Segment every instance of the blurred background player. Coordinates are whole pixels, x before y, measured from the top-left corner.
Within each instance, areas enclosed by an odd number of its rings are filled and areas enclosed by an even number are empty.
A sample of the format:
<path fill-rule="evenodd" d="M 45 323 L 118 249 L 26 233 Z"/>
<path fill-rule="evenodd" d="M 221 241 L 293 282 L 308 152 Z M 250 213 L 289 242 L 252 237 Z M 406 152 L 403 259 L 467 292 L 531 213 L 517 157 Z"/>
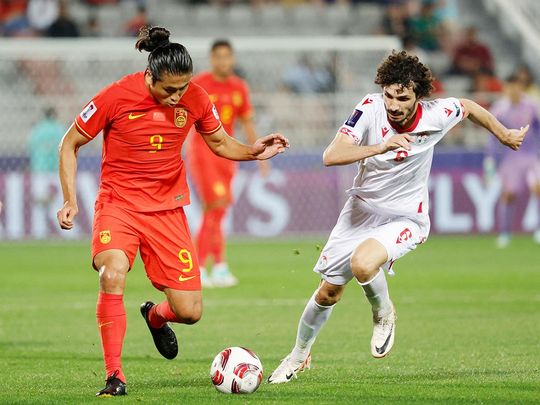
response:
<path fill-rule="evenodd" d="M 61 204 L 62 200 L 60 195 L 56 193 L 58 184 L 58 145 L 65 131 L 65 126 L 60 123 L 57 119 L 57 114 L 55 108 L 49 107 L 44 110 L 42 119 L 34 125 L 29 136 L 27 146 L 29 157 L 29 164 L 31 175 L 31 183 L 32 199 L 34 203 L 32 207 L 32 233 L 34 237 L 41 238 L 47 237 L 49 221 L 55 221 L 56 217 L 56 207 L 51 203 Z"/>
<path fill-rule="evenodd" d="M 229 287 L 237 284 L 238 280 L 230 271 L 225 255 L 225 236 L 223 230 L 223 222 L 228 208 L 233 201 L 232 190 L 232 182 L 237 169 L 237 163 L 217 156 L 210 150 L 194 128 L 188 138 L 187 155 L 189 174 L 201 203 L 203 215 L 200 227 L 196 235 L 196 246 L 201 267 L 201 279 L 203 287 Z M 234 74 L 235 58 L 231 43 L 224 39 L 218 39 L 211 45 L 210 60 L 211 70 L 194 76 L 192 82 L 197 84 L 207 91 L 212 102 L 216 107 L 225 130 L 230 136 L 234 136 L 234 131 L 237 120 L 241 123 L 248 143 L 252 144 L 258 138 L 253 120 L 253 110 L 250 100 L 249 88 L 246 82 Z M 259 161 L 261 175 L 267 175 L 269 168 L 267 161 Z M 212 271 L 207 273 L 205 269 L 208 259 L 212 260 Z"/>
<path fill-rule="evenodd" d="M 394 262 L 426 241 L 430 231 L 428 182 L 434 147 L 453 127 L 466 118 L 488 130 L 503 144 L 514 150 L 519 149 L 528 127 L 510 131 L 478 104 L 468 99 L 447 98 L 423 101 L 431 95 L 433 78 L 431 71 L 415 57 L 403 52 L 392 52 L 378 67 L 375 83 L 381 87 L 382 93 L 367 95 L 359 102 L 322 155 L 325 167 L 358 163 L 358 172 L 352 188 L 347 191 L 349 197 L 326 244 L 314 269 L 321 277 L 321 282 L 306 305 L 298 326 L 295 346 L 268 379 L 270 383 L 287 383 L 300 371 L 310 367 L 311 348 L 319 332 L 329 318 L 335 305 L 340 299 L 347 283 L 354 278 L 361 286 L 372 308 L 373 322 L 373 333 L 371 341 L 371 352 L 374 358 L 383 358 L 391 351 L 394 342 L 396 315 L 395 307 L 390 299 L 384 271 L 391 272 Z"/>
<path fill-rule="evenodd" d="M 491 112 L 504 125 L 508 127 L 520 127 L 530 124 L 530 133 L 525 139 L 522 146 L 518 152 L 512 152 L 502 147 L 493 139 L 489 140 L 484 166 L 486 178 L 488 182 L 492 179 L 495 173 L 496 161 L 500 162 L 497 172 L 502 182 L 502 191 L 497 213 L 497 217 L 500 234 L 497 239 L 497 246 L 501 248 L 508 246 L 511 238 L 511 232 L 514 216 L 516 196 L 528 190 L 540 199 L 540 121 L 538 105 L 531 97 L 526 94 L 526 84 L 517 74 L 513 74 L 506 80 L 505 89 L 505 95 L 494 103 L 491 108 Z M 540 222 L 533 236 L 534 241 L 540 245 Z"/>
<path fill-rule="evenodd" d="M 128 75 L 103 89 L 86 105 L 62 140 L 60 152 L 60 176 L 65 203 L 58 213 L 58 221 L 62 229 L 72 230 L 78 210 L 76 190 L 77 155 L 79 149 L 103 131 L 103 152 L 100 183 L 95 209 L 92 240 L 92 258 L 94 268 L 99 271 L 99 291 L 96 312 L 106 370 L 106 387 L 97 396 L 126 395 L 126 379 L 122 369 L 121 356 L 126 327 L 126 315 L 123 300 L 125 280 L 139 250 L 148 277 L 154 286 L 165 294 L 166 299 L 157 305 L 149 301 L 142 304 L 141 313 L 150 331 L 157 349 L 164 358 L 174 359 L 179 351 L 175 333 L 166 323 L 196 324 L 202 314 L 202 298 L 198 264 L 183 207 L 190 202 L 181 149 L 190 127 L 194 125 L 212 152 L 228 159 L 245 160 L 267 159 L 285 150 L 288 141 L 279 134 L 268 135 L 250 146 L 241 143 L 227 135 L 206 92 L 191 81 L 193 68 L 191 56 L 183 45 L 169 42 L 170 32 L 158 26 L 141 32 L 135 48 L 149 52 L 147 70 Z"/>

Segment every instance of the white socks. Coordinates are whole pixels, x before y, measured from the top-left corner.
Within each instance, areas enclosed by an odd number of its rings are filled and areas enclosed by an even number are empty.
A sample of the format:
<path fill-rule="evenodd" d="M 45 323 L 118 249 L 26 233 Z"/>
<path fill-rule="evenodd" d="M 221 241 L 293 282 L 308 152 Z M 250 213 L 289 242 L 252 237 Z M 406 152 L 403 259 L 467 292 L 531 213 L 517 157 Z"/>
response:
<path fill-rule="evenodd" d="M 306 305 L 298 326 L 296 344 L 291 354 L 292 359 L 300 364 L 306 359 L 317 336 L 320 330 L 329 318 L 332 312 L 334 305 L 330 306 L 323 306 L 314 301 L 318 291 L 317 289 Z"/>
<path fill-rule="evenodd" d="M 389 296 L 387 283 L 384 272 L 385 271 L 381 270 L 371 280 L 365 283 L 359 283 L 362 287 L 369 302 L 371 304 L 374 315 L 380 317 L 389 314 L 392 310 L 392 305 Z"/>

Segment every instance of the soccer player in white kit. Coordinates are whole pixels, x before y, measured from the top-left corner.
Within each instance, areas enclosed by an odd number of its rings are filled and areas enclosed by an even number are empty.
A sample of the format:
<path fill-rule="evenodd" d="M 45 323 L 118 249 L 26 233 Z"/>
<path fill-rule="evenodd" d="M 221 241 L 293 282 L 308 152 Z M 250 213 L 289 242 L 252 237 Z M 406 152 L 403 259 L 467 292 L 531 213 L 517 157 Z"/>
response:
<path fill-rule="evenodd" d="M 268 378 L 269 383 L 285 383 L 310 366 L 312 346 L 320 330 L 329 318 L 335 304 L 340 300 L 346 284 L 354 277 L 361 286 L 372 308 L 374 325 L 370 351 L 375 358 L 385 357 L 391 351 L 395 335 L 396 310 L 389 296 L 384 270 L 391 273 L 394 262 L 426 241 L 430 230 L 428 191 L 428 176 L 430 171 L 434 147 L 448 131 L 465 118 L 487 129 L 503 144 L 516 151 L 520 147 L 528 128 L 507 129 L 493 115 L 472 100 L 451 98 L 423 101 L 432 93 L 432 72 L 415 57 L 403 52 L 392 52 L 378 67 L 375 83 L 381 86 L 382 93 L 367 95 L 360 101 L 323 154 L 323 163 L 328 166 L 358 163 L 358 172 L 352 188 L 347 191 L 349 197 L 314 269 L 323 279 L 306 306 L 299 323 L 296 342 L 292 351 Z"/>

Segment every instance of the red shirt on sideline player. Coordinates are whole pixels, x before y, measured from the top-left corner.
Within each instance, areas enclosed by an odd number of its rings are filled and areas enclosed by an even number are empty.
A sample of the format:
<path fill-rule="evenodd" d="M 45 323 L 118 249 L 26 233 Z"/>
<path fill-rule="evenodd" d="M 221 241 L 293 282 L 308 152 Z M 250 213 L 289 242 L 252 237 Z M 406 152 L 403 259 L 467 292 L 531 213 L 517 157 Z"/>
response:
<path fill-rule="evenodd" d="M 169 360 L 177 356 L 178 350 L 177 338 L 167 322 L 193 324 L 201 318 L 202 309 L 199 269 L 183 207 L 190 202 L 181 155 L 181 148 L 190 127 L 194 125 L 214 153 L 227 159 L 240 160 L 265 160 L 288 148 L 288 140 L 279 134 L 272 134 L 258 140 L 251 146 L 240 143 L 227 135 L 207 94 L 200 86 L 190 83 L 193 67 L 190 55 L 181 44 L 169 42 L 169 31 L 159 27 L 142 30 L 135 48 L 150 52 L 146 70 L 125 77 L 102 90 L 85 106 L 61 142 L 59 171 L 65 204 L 58 212 L 58 220 L 62 229 L 71 230 L 78 212 L 75 181 L 77 164 L 77 151 L 102 131 L 104 137 L 100 186 L 95 208 L 92 241 L 93 266 L 99 273 L 99 291 L 96 314 L 101 339 L 106 372 L 106 386 L 97 396 L 126 395 L 126 380 L 122 370 L 121 355 L 126 326 L 126 318 L 123 297 L 126 276 L 139 249 L 148 277 L 154 286 L 165 293 L 167 299 L 157 305 L 149 301 L 142 304 L 141 311 L 158 351 Z"/>
<path fill-rule="evenodd" d="M 187 160 L 189 175 L 202 205 L 203 213 L 202 222 L 196 237 L 196 246 L 201 267 L 201 279 L 203 287 L 227 287 L 237 284 L 237 280 L 230 271 L 225 259 L 225 238 L 222 225 L 227 209 L 232 202 L 232 183 L 238 163 L 218 157 L 205 145 L 202 137 L 197 134 L 198 129 L 193 127 L 187 143 Z M 233 48 L 229 41 L 221 39 L 212 44 L 210 52 L 211 71 L 199 73 L 192 80 L 207 91 L 212 102 L 217 108 L 222 124 L 229 135 L 233 136 L 236 121 L 241 123 L 248 142 L 253 143 L 258 139 L 253 120 L 253 110 L 251 105 L 248 85 L 239 77 L 234 74 L 235 59 Z M 206 274 L 205 267 L 208 257 L 213 260 L 213 268 L 210 275 Z M 260 161 L 261 175 L 267 175 L 269 168 L 266 161 Z"/>

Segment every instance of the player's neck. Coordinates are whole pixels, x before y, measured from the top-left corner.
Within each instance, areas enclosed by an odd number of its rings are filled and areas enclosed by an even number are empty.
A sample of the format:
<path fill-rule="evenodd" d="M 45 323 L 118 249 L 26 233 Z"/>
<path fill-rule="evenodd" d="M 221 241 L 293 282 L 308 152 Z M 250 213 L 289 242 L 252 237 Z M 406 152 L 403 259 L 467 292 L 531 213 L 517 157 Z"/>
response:
<path fill-rule="evenodd" d="M 212 72 L 212 76 L 216 81 L 223 82 L 227 81 L 230 77 L 231 75 L 228 74 L 222 75 L 215 72 Z"/>

